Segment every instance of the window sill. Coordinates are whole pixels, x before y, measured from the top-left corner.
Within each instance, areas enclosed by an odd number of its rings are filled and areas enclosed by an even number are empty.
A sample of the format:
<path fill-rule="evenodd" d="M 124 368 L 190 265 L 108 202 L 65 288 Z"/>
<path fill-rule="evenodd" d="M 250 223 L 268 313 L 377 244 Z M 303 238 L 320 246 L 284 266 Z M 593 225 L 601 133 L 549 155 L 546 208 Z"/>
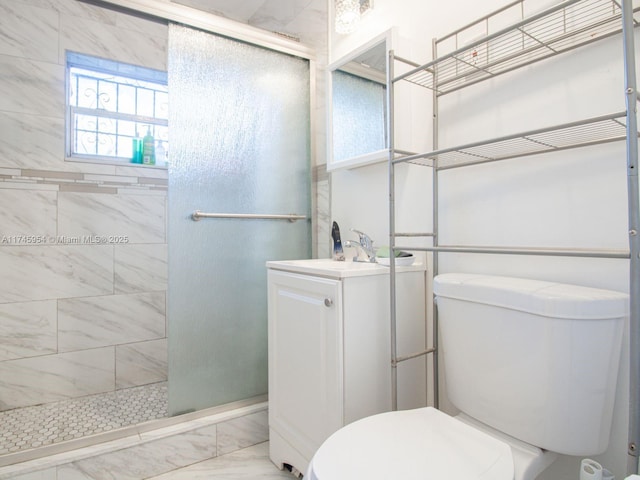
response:
<path fill-rule="evenodd" d="M 65 162 L 84 163 L 115 166 L 125 167 L 146 168 L 165 170 L 169 169 L 168 168 L 167 164 L 162 165 L 156 164 L 154 165 L 135 163 L 122 159 L 106 157 L 95 157 L 73 156 L 65 156 Z"/>

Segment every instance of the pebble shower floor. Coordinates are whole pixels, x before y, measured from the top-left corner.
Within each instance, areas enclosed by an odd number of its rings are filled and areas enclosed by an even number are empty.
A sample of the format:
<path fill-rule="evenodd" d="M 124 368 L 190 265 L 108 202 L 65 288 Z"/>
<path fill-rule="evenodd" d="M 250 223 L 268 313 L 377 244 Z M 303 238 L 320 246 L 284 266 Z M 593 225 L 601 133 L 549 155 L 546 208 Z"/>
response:
<path fill-rule="evenodd" d="M 148 385 L 40 405 L 21 408 L 0 412 L 0 455 L 36 448 L 90 435 L 113 430 L 151 420 L 167 417 L 167 382 Z"/>

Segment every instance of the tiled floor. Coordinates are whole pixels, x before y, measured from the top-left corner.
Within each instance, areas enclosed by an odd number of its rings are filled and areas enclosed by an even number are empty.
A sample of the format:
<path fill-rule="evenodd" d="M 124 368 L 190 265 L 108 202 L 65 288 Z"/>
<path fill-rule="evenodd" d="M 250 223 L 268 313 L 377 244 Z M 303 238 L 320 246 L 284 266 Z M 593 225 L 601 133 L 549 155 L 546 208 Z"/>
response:
<path fill-rule="evenodd" d="M 0 412 L 0 455 L 35 448 L 112 430 L 167 416 L 167 383 L 163 382 L 149 385 L 41 405 L 21 408 Z"/>
<path fill-rule="evenodd" d="M 111 441 L 11 465 L 0 468 L 0 480 L 103 480 L 117 478 L 121 480 L 188 480 L 211 479 L 215 480 L 270 479 L 296 480 L 291 472 L 279 470 L 269 459 L 267 410 L 265 403 L 200 417 Z M 167 389 L 166 382 L 119 392 L 92 396 L 35 407 L 24 408 L 0 413 L 0 454 L 18 452 L 132 425 L 167 416 Z"/>
<path fill-rule="evenodd" d="M 206 479 L 233 480 L 276 479 L 295 480 L 295 476 L 291 472 L 281 471 L 268 459 L 268 441 L 229 454 L 214 458 L 155 477 L 151 477 L 146 480 L 202 480 Z"/>
<path fill-rule="evenodd" d="M 9 476 L 1 477 L 13 480 L 118 480 L 262 480 L 301 480 L 302 476 L 298 478 L 288 471 L 281 471 L 268 459 L 269 442 L 264 442 L 224 455 L 208 459 L 183 467 L 178 467 L 161 475 L 151 476 L 141 473 L 147 469 L 144 458 L 137 460 L 134 456 L 130 457 L 125 467 L 119 471 L 105 469 L 100 472 L 89 473 L 81 468 L 74 468 L 73 464 Z"/>

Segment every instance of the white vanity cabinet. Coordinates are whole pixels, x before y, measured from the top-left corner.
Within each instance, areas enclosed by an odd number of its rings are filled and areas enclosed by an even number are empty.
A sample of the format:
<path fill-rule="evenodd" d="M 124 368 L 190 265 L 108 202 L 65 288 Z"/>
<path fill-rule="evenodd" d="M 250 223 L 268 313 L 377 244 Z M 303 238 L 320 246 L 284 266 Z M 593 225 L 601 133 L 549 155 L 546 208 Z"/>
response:
<path fill-rule="evenodd" d="M 296 261 L 268 262 L 268 313 L 270 458 L 278 467 L 289 464 L 304 474 L 315 451 L 328 436 L 344 425 L 360 418 L 391 409 L 389 269 L 381 265 L 325 260 L 301 260 Z M 426 344 L 425 311 L 426 274 L 424 266 L 398 267 L 398 353 L 412 353 L 424 349 Z M 399 386 L 399 408 L 414 408 L 427 405 L 425 357 L 405 362 L 398 368 Z"/>

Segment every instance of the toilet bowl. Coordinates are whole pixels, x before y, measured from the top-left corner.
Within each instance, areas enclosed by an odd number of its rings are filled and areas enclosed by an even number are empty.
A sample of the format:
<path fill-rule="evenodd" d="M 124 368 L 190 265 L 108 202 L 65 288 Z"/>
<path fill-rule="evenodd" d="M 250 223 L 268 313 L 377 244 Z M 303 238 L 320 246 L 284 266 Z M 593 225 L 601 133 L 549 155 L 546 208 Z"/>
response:
<path fill-rule="evenodd" d="M 305 480 L 395 480 L 399 479 L 496 480 L 534 480 L 559 454 L 587 456 L 600 454 L 606 450 L 609 440 L 624 319 L 628 314 L 629 296 L 619 292 L 534 280 L 473 274 L 444 274 L 434 278 L 448 400 L 462 413 L 453 417 L 431 407 L 380 414 L 357 421 L 338 430 L 323 443 L 311 460 Z"/>
<path fill-rule="evenodd" d="M 311 461 L 305 479 L 316 480 L 351 480 L 359 478 L 370 480 L 420 479 L 509 480 L 532 480 L 555 459 L 556 455 L 526 444 L 480 424 L 463 415 L 452 417 L 432 407 L 379 414 L 355 422 L 336 432 L 324 442 Z"/>

